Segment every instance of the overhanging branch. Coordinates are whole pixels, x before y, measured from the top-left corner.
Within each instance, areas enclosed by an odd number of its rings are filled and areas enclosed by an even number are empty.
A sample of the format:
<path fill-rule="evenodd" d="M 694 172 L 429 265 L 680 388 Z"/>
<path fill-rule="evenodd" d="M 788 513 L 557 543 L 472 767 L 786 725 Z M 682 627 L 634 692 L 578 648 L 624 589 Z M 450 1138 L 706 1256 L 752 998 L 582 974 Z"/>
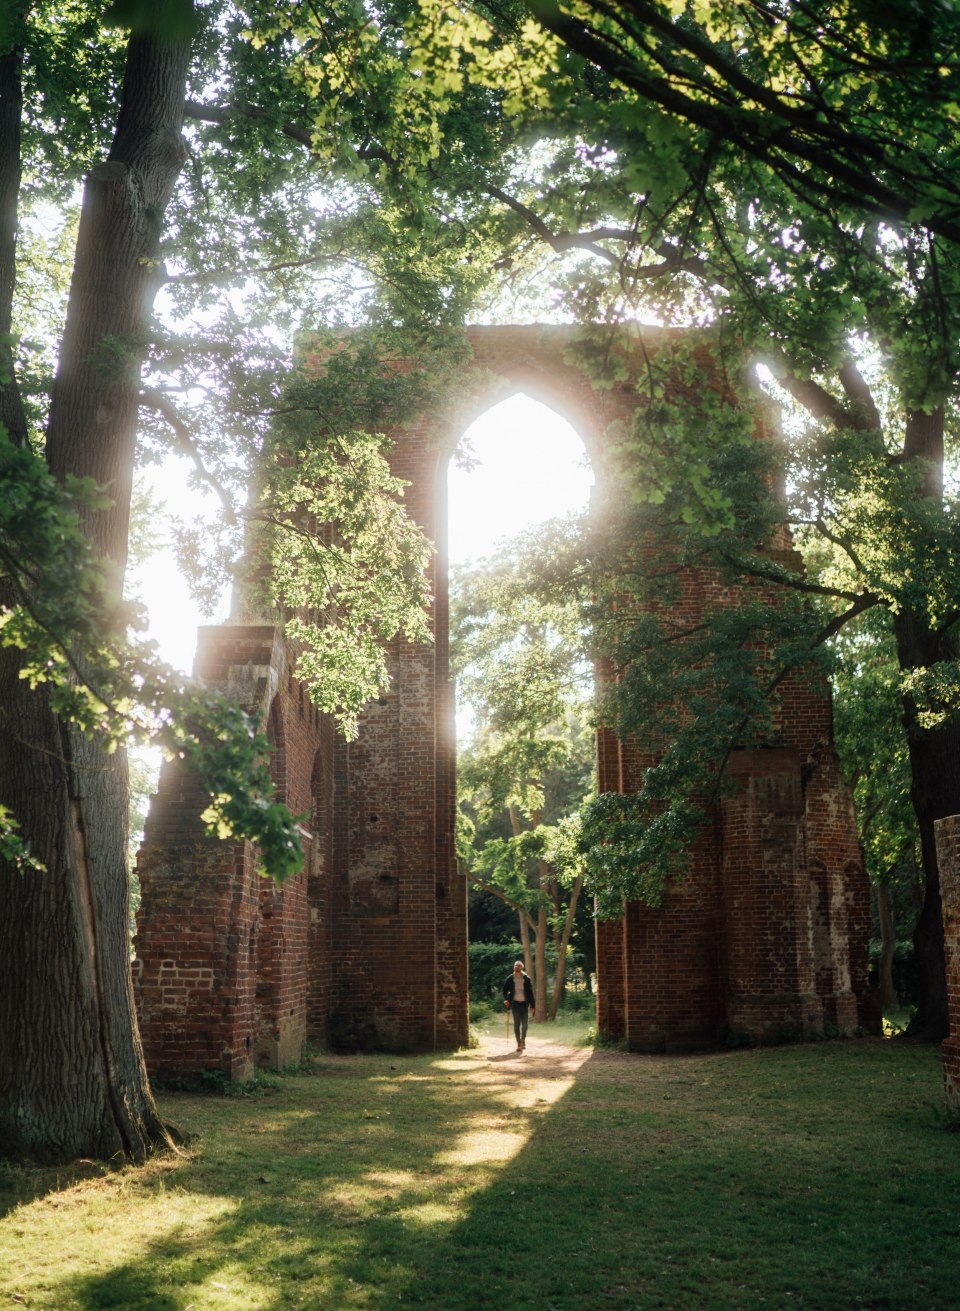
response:
<path fill-rule="evenodd" d="M 158 388 L 146 387 L 141 390 L 139 403 L 142 408 L 150 409 L 159 414 L 173 431 L 179 451 L 191 459 L 201 479 L 213 489 L 223 505 L 226 522 L 231 525 L 236 524 L 237 518 L 231 496 L 214 474 L 207 469 L 193 435 L 168 396 Z"/>

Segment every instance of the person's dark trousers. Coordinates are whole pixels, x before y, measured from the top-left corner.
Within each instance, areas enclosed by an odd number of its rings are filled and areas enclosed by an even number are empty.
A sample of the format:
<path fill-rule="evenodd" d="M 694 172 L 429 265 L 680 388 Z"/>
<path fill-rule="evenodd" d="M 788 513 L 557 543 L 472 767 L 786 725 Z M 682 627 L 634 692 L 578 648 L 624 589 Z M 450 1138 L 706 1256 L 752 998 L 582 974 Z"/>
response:
<path fill-rule="evenodd" d="M 529 1002 L 525 1001 L 518 1001 L 514 1000 L 511 1004 L 515 1034 L 518 1045 L 525 1041 L 528 1025 Z"/>

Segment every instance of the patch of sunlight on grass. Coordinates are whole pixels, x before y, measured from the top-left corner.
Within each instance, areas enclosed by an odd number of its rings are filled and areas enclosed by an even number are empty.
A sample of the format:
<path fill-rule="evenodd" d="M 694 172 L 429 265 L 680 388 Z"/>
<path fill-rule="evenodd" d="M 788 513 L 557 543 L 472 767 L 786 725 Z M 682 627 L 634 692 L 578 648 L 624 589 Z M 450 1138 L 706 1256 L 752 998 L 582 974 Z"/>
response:
<path fill-rule="evenodd" d="M 529 1140 L 530 1132 L 515 1132 L 501 1128 L 494 1131 L 470 1132 L 460 1135 L 448 1151 L 439 1154 L 434 1158 L 439 1165 L 469 1166 L 507 1162 L 517 1155 Z"/>
<path fill-rule="evenodd" d="M 405 1223 L 415 1224 L 425 1228 L 454 1223 L 460 1216 L 462 1203 L 458 1199 L 448 1204 L 444 1204 L 436 1201 L 426 1202 L 402 1208 L 397 1213 Z"/>
<path fill-rule="evenodd" d="M 432 1061 L 432 1068 L 452 1072 L 458 1072 L 476 1069 L 478 1064 L 478 1058 L 473 1056 L 456 1057 Z"/>
<path fill-rule="evenodd" d="M 416 1188 L 420 1186 L 420 1181 L 412 1171 L 373 1171 L 366 1174 L 364 1182 L 381 1190 L 389 1189 Z"/>
<path fill-rule="evenodd" d="M 235 1264 L 231 1265 L 213 1273 L 201 1282 L 184 1286 L 182 1292 L 185 1306 L 203 1307 L 205 1311 L 235 1311 L 238 1307 L 246 1311 L 265 1311 L 274 1304 L 274 1289 L 268 1284 L 254 1283 L 246 1272 Z"/>
<path fill-rule="evenodd" d="M 142 1186 L 126 1186 L 130 1175 L 122 1173 L 102 1180 L 85 1182 L 20 1205 L 9 1218 L 9 1236 L 16 1239 L 30 1232 L 29 1260 L 18 1257 L 16 1248 L 0 1242 L 0 1294 L 5 1292 L 14 1300 L 38 1306 L 61 1306 L 53 1286 L 81 1273 L 102 1275 L 136 1259 L 146 1244 L 168 1241 L 187 1242 L 204 1240 L 207 1230 L 219 1224 L 240 1205 L 236 1200 L 162 1188 L 145 1197 Z M 125 1209 L 134 1217 L 129 1228 L 122 1222 Z M 109 1232 L 109 1242 L 102 1241 L 105 1232 Z"/>
<path fill-rule="evenodd" d="M 358 1180 L 347 1185 L 327 1188 L 323 1207 L 331 1212 L 348 1217 L 358 1215 L 381 1197 L 382 1189 Z"/>

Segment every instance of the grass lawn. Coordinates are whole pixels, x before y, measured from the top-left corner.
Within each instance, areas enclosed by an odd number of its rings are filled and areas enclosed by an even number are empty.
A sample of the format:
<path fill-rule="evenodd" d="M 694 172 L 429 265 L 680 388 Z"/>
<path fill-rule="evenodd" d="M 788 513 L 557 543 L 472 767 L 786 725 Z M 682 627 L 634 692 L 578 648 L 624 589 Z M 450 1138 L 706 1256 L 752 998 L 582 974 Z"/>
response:
<path fill-rule="evenodd" d="M 944 1116 L 939 1052 L 900 1041 L 862 1040 L 669 1058 L 633 1056 L 572 1045 L 582 1028 L 532 1029 L 525 1057 L 513 1054 L 502 1023 L 490 1022 L 480 1048 L 449 1056 L 317 1056 L 308 1071 L 277 1077 L 262 1097 L 163 1096 L 166 1113 L 198 1136 L 184 1154 L 113 1172 L 88 1164 L 53 1172 L 0 1166 L 0 1307 L 142 1311 L 378 1311 L 410 1305 L 445 1311 L 627 1311 L 776 1308 L 956 1311 L 960 1306 L 960 1139 Z"/>

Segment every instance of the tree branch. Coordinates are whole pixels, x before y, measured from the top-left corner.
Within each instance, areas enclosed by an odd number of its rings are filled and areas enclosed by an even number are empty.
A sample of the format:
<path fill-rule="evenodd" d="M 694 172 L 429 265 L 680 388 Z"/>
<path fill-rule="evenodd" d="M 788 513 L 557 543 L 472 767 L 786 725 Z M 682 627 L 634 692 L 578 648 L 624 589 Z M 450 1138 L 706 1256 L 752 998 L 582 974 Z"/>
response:
<path fill-rule="evenodd" d="M 880 426 L 874 419 L 874 415 L 879 419 L 865 383 L 860 379 L 873 410 L 864 404 L 864 396 L 859 394 L 855 397 L 857 404 L 850 407 L 815 380 L 798 376 L 782 358 L 768 357 L 763 360 L 779 385 L 786 391 L 816 419 L 827 422 L 840 429 L 852 429 L 860 431 L 871 431 Z M 858 375 L 851 360 L 846 376 L 851 386 L 855 386 L 854 374 Z"/>
<path fill-rule="evenodd" d="M 207 469 L 197 445 L 188 427 L 168 397 L 158 388 L 146 387 L 141 390 L 139 403 L 141 407 L 154 410 L 165 420 L 175 435 L 176 445 L 180 452 L 191 459 L 201 479 L 213 489 L 223 505 L 226 522 L 233 526 L 238 521 L 231 496 L 216 477 Z"/>
<path fill-rule="evenodd" d="M 474 885 L 496 897 L 513 910 L 526 918 L 531 927 L 536 928 L 535 924 L 524 907 L 505 893 L 495 885 L 489 883 L 479 875 L 470 870 L 465 870 L 465 875 Z"/>
<path fill-rule="evenodd" d="M 238 277 L 257 277 L 276 272 L 307 267 L 326 262 L 335 262 L 339 255 L 330 251 L 322 254 L 309 256 L 299 260 L 279 261 L 262 267 L 229 271 L 216 271 L 169 275 L 164 278 L 164 285 L 205 284 L 229 283 Z"/>
<path fill-rule="evenodd" d="M 729 564 L 750 576 L 804 593 L 846 600 L 856 604 L 864 597 L 872 597 L 871 604 L 888 604 L 879 594 L 830 587 L 810 581 L 800 574 L 794 574 L 783 568 L 777 568 L 772 564 L 765 568 L 757 558 L 747 559 L 735 555 L 731 552 L 721 551 L 721 556 Z"/>
<path fill-rule="evenodd" d="M 572 249 L 583 249 L 598 256 L 615 267 L 619 267 L 620 259 L 591 239 L 595 234 L 566 233 L 554 234 L 534 211 L 490 182 L 485 188 L 486 192 L 519 215 L 541 239 L 556 252 L 560 253 Z M 599 228 L 598 232 L 609 234 L 612 230 Z"/>
<path fill-rule="evenodd" d="M 783 103 L 776 95 L 721 58 L 717 45 L 683 27 L 643 0 L 633 0 L 632 13 L 703 64 L 723 73 L 724 83 L 696 82 L 697 96 L 679 89 L 671 80 L 677 70 L 668 69 L 663 77 L 654 75 L 600 29 L 561 10 L 557 0 L 527 0 L 536 20 L 575 52 L 638 95 L 682 119 L 734 143 L 749 156 L 762 161 L 781 174 L 801 180 L 808 189 L 858 205 L 860 210 L 910 223 L 910 213 L 929 192 L 929 182 L 863 135 L 824 120 L 810 109 L 797 110 Z M 926 226 L 951 240 L 960 241 L 960 217 L 946 204 L 924 220 Z M 719 91 L 728 85 L 735 88 L 740 98 L 732 106 L 718 101 Z M 940 169 L 936 180 L 952 191 L 951 180 Z M 822 178 L 803 170 L 797 162 L 821 171 Z M 875 157 L 876 170 L 863 167 L 861 161 Z M 594 12 L 603 13 L 607 6 L 594 2 Z M 758 106 L 756 113 L 745 106 L 752 103 Z"/>
<path fill-rule="evenodd" d="M 860 372 L 852 356 L 846 356 L 840 366 L 838 376 L 847 396 L 855 408 L 859 409 L 863 419 L 863 426 L 872 430 L 882 431 L 882 421 L 870 388 Z"/>
<path fill-rule="evenodd" d="M 283 135 L 310 149 L 311 155 L 315 155 L 313 148 L 313 138 L 310 131 L 288 121 L 278 121 L 273 113 L 254 105 L 231 103 L 225 106 L 207 105 L 188 100 L 184 106 L 185 117 L 193 120 L 221 125 L 226 125 L 234 115 L 256 121 L 266 121 L 276 126 Z"/>

